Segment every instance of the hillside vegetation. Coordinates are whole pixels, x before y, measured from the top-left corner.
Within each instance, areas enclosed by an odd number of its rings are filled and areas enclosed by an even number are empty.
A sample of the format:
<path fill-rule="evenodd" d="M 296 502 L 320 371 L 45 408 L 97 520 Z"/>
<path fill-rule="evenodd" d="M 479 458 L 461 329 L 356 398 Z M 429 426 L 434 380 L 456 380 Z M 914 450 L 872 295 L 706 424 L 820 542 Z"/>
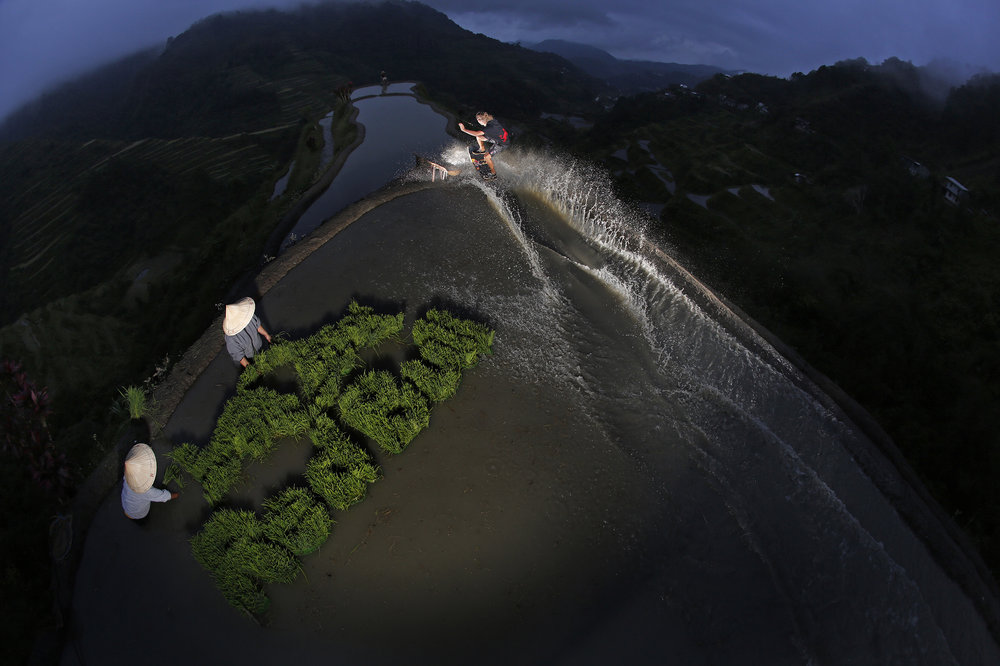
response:
<path fill-rule="evenodd" d="M 241 277 L 258 270 L 268 238 L 318 178 L 322 136 L 316 121 L 333 110 L 336 153 L 349 149 L 357 134 L 338 89 L 375 82 L 382 68 L 395 80 L 418 80 L 429 99 L 461 116 L 483 106 L 519 128 L 518 145 L 553 146 L 606 166 L 623 198 L 654 211 L 649 230 L 713 287 L 784 340 L 874 414 L 949 513 L 971 536 L 994 571 L 1000 571 L 1000 497 L 992 480 L 1000 468 L 998 437 L 990 427 L 1000 385 L 998 250 L 1000 246 L 1000 129 L 995 122 L 1000 80 L 981 76 L 937 101 L 922 93 L 920 72 L 907 63 L 849 61 L 785 80 L 749 74 L 620 98 L 610 109 L 594 104 L 609 87 L 555 54 L 534 52 L 465 31 L 434 10 L 415 3 L 389 2 L 379 5 L 321 5 L 290 12 L 245 12 L 208 18 L 170 41 L 163 50 L 138 55 L 46 95 L 0 126 L 0 263 L 6 276 L 0 302 L 0 357 L 18 359 L 29 377 L 52 392 L 52 414 L 42 421 L 66 459 L 68 479 L 80 481 L 115 443 L 123 420 L 110 412 L 121 386 L 141 384 L 200 336 Z M 33 506 L 35 513 L 3 528 L 3 598 L 36 599 L 5 625 L 5 642 L 23 652 L 33 625 L 50 604 L 44 549 L 47 518 L 60 508 L 56 497 L 39 492 L 20 459 L 2 457 L 4 506 Z M 970 189 L 958 206 L 944 202 L 942 184 L 949 175 Z M 580 116 L 591 123 L 589 129 L 576 129 L 548 114 Z M 273 199 L 274 184 L 295 162 L 287 190 Z"/>
<path fill-rule="evenodd" d="M 1000 491 L 992 479 L 1000 468 L 1000 437 L 993 426 L 1000 390 L 1000 271 L 995 263 L 1000 247 L 1000 138 L 991 111 L 1000 101 L 1000 76 L 982 76 L 953 91 L 947 100 L 937 104 L 920 93 L 915 67 L 895 60 L 876 66 L 854 60 L 784 80 L 755 75 L 717 76 L 693 89 L 680 88 L 622 99 L 589 130 L 572 139 L 579 153 L 603 157 L 625 197 L 660 207 L 652 228 L 698 275 L 781 338 L 872 412 L 944 507 L 974 539 L 993 571 L 1000 570 Z M 970 192 L 957 206 L 945 200 L 945 178 L 958 179 Z"/>

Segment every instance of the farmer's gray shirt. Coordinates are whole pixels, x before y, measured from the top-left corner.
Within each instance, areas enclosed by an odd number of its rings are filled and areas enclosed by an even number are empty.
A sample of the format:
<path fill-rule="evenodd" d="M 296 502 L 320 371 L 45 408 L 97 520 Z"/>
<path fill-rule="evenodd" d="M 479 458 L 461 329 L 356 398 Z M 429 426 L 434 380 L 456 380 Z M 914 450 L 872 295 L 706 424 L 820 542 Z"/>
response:
<path fill-rule="evenodd" d="M 234 362 L 239 363 L 244 358 L 251 359 L 261 349 L 263 342 L 261 336 L 257 330 L 260 325 L 260 320 L 255 313 L 245 328 L 235 335 L 225 335 L 225 342 L 227 350 Z"/>
<path fill-rule="evenodd" d="M 149 512 L 151 502 L 166 502 L 171 500 L 171 492 L 165 489 L 151 488 L 143 493 L 138 493 L 132 490 L 128 485 L 127 481 L 123 480 L 123 485 L 121 497 L 123 509 L 127 516 L 133 519 L 140 519 L 145 517 Z"/>

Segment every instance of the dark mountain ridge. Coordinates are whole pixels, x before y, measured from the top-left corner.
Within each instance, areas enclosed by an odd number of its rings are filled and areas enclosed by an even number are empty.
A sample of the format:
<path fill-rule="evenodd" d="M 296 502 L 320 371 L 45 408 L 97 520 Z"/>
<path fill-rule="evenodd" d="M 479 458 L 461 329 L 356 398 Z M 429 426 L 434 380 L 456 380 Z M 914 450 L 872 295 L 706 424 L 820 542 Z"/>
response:
<path fill-rule="evenodd" d="M 30 136 L 130 138 L 202 135 L 215 136 L 293 122 L 336 102 L 336 89 L 350 82 L 375 82 L 384 68 L 394 80 L 419 80 L 438 93 L 461 91 L 466 104 L 490 108 L 506 117 L 536 116 L 540 111 L 562 112 L 589 107 L 602 84 L 555 54 L 538 53 L 463 30 L 438 11 L 416 2 L 386 2 L 379 4 L 330 3 L 304 6 L 294 11 L 244 11 L 210 16 L 173 39 L 153 59 L 149 53 L 125 59 L 47 94 L 10 115 L 0 128 L 0 140 L 12 141 Z M 489 84 L 469 84 L 481 70 L 491 73 Z"/>
<path fill-rule="evenodd" d="M 618 94 L 628 95 L 647 91 L 658 90 L 679 84 L 693 86 L 719 73 L 738 73 L 707 65 L 670 63 L 635 60 L 621 60 L 602 50 L 588 45 L 561 40 L 546 40 L 541 42 L 521 45 L 536 51 L 558 54 L 584 71 L 615 89 Z"/>

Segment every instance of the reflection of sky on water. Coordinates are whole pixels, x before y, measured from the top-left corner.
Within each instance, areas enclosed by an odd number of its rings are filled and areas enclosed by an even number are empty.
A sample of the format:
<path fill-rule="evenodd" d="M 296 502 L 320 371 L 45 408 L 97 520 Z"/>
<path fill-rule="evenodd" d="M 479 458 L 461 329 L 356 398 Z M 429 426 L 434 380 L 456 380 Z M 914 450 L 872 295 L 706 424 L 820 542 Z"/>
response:
<path fill-rule="evenodd" d="M 324 141 L 321 157 L 320 168 L 325 168 L 331 161 L 333 157 L 334 147 L 332 132 L 333 111 L 332 111 L 318 122 L 322 129 Z"/>
<path fill-rule="evenodd" d="M 289 165 L 285 173 L 276 183 L 270 200 L 273 200 L 282 195 L 285 191 L 291 174 L 295 166 L 295 159 Z"/>
<path fill-rule="evenodd" d="M 412 167 L 415 154 L 435 155 L 451 140 L 447 132 L 447 119 L 416 99 L 412 94 L 414 83 L 389 84 L 386 95 L 381 95 L 381 86 L 368 86 L 354 91 L 352 100 L 358 111 L 357 122 L 365 127 L 365 139 L 349 156 L 330 186 L 303 214 L 282 244 L 282 248 L 287 247 L 293 234 L 298 238 L 305 236 L 346 206 L 368 195 Z"/>

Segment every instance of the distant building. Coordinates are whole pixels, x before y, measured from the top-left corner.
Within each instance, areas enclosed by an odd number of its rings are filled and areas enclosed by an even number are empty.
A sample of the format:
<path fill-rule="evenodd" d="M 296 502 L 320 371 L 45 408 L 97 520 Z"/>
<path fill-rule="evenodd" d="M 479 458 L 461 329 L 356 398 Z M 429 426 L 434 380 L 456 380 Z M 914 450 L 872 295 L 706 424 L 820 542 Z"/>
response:
<path fill-rule="evenodd" d="M 952 177 L 947 177 L 944 184 L 945 190 L 945 199 L 952 204 L 957 205 L 968 197 L 969 190 Z"/>
<path fill-rule="evenodd" d="M 903 155 L 902 160 L 903 164 L 910 174 L 913 176 L 927 179 L 930 175 L 930 170 L 919 162 Z"/>

